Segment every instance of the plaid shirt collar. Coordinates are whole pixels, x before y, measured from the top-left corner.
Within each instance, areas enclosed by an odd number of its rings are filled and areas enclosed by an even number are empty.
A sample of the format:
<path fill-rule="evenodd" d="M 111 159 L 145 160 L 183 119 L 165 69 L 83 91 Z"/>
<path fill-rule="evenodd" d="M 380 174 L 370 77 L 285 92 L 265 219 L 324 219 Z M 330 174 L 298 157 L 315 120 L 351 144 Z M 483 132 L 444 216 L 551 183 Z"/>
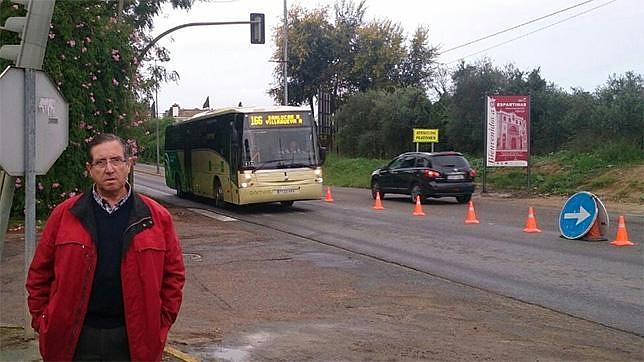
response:
<path fill-rule="evenodd" d="M 132 189 L 127 181 L 125 185 L 127 191 L 126 195 L 121 199 L 113 206 L 110 205 L 108 201 L 107 201 L 97 192 L 95 183 L 93 186 L 92 191 L 93 197 L 97 204 L 109 214 L 111 214 L 119 209 L 128 199 L 132 193 Z"/>

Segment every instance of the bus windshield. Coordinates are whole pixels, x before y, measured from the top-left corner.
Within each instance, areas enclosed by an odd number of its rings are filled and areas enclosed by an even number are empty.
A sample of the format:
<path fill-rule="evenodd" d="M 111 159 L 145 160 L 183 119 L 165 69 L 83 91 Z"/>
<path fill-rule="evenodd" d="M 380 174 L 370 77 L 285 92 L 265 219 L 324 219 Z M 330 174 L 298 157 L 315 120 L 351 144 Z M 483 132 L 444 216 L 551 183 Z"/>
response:
<path fill-rule="evenodd" d="M 293 128 L 248 129 L 244 132 L 243 139 L 242 155 L 243 165 L 244 169 L 251 169 L 255 170 L 268 168 L 273 169 L 278 168 L 317 167 L 316 156 L 314 146 L 313 135 L 309 127 L 295 127 Z"/>

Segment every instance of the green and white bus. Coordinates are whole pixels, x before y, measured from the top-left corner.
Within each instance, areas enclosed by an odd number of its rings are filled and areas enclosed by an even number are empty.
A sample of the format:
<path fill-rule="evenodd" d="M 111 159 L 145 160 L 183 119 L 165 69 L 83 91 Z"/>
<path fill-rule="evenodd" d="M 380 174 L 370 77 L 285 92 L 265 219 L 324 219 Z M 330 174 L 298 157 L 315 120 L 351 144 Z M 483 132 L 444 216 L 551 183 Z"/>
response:
<path fill-rule="evenodd" d="M 166 128 L 164 161 L 165 167 L 165 178 L 167 186 L 176 190 L 178 196 L 196 195 L 213 199 L 216 205 L 232 204 L 241 205 L 274 202 L 289 206 L 295 201 L 321 199 L 323 190 L 322 164 L 324 160 L 324 150 L 319 147 L 313 116 L 308 108 L 284 106 L 272 106 L 263 108 L 241 107 L 220 109 L 203 112 L 189 119 Z"/>

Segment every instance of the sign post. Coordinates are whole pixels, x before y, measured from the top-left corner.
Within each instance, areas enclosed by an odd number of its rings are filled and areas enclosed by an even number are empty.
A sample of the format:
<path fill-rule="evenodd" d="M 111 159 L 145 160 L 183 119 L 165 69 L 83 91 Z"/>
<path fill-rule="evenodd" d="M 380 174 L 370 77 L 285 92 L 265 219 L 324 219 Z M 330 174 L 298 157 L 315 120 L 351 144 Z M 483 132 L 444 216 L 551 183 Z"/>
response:
<path fill-rule="evenodd" d="M 437 143 L 439 138 L 438 135 L 439 129 L 427 129 L 413 128 L 413 142 L 416 143 L 416 152 L 420 151 L 419 150 L 419 143 L 431 143 L 431 152 L 434 152 L 434 143 Z"/>

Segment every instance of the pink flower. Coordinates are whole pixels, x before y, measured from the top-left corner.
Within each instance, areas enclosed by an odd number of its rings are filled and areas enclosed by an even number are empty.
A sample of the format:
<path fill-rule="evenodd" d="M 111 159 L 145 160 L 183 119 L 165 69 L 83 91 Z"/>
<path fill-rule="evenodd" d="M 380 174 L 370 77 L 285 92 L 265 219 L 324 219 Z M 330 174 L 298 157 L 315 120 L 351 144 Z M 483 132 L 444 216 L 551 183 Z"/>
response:
<path fill-rule="evenodd" d="M 61 60 L 65 60 L 66 58 L 64 54 L 61 54 L 60 57 Z"/>
<path fill-rule="evenodd" d="M 118 80 L 114 79 L 112 79 L 112 82 L 114 86 L 118 86 L 119 84 Z"/>
<path fill-rule="evenodd" d="M 71 192 L 68 194 L 68 198 L 70 198 L 76 196 L 76 192 Z"/>
<path fill-rule="evenodd" d="M 76 44 L 75 40 L 70 40 L 66 42 L 68 43 L 67 44 L 71 47 L 75 47 Z"/>
<path fill-rule="evenodd" d="M 87 52 L 87 48 L 86 47 L 82 47 L 81 50 L 82 53 L 86 53 Z"/>
<path fill-rule="evenodd" d="M 113 49 L 111 50 L 111 54 L 112 58 L 116 61 L 119 61 L 120 59 L 120 51 L 117 49 Z"/>
<path fill-rule="evenodd" d="M 51 189 L 56 189 L 60 187 L 60 184 L 58 182 L 54 182 L 55 183 L 52 183 L 51 187 L 53 188 Z"/>
<path fill-rule="evenodd" d="M 42 191 L 44 188 L 42 184 L 42 183 L 39 182 L 37 188 L 38 186 L 38 190 Z"/>
<path fill-rule="evenodd" d="M 55 33 L 51 32 L 50 31 L 48 35 L 49 39 L 54 39 L 55 37 Z"/>
<path fill-rule="evenodd" d="M 89 44 L 90 42 L 91 44 L 92 40 L 90 37 L 86 37 L 85 40 L 85 42 Z"/>

